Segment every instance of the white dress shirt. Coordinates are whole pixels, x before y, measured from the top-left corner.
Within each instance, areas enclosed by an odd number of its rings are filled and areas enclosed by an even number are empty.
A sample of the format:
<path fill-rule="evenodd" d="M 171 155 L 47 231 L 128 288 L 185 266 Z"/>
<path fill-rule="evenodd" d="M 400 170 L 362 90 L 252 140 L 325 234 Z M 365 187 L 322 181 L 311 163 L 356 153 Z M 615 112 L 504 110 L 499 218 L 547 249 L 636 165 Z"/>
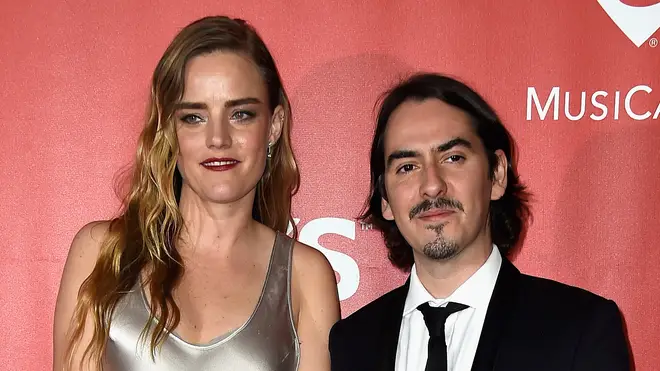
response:
<path fill-rule="evenodd" d="M 445 339 L 447 346 L 448 371 L 469 371 L 472 366 L 490 300 L 502 262 L 502 257 L 497 247 L 493 245 L 492 251 L 488 259 L 477 271 L 448 297 L 444 299 L 436 299 L 427 291 L 418 278 L 414 264 L 410 276 L 410 287 L 406 298 L 398 343 L 395 371 L 424 371 L 428 354 L 429 334 L 421 312 L 416 308 L 427 301 L 432 306 L 445 306 L 449 301 L 468 305 L 466 309 L 450 315 L 445 324 Z"/>

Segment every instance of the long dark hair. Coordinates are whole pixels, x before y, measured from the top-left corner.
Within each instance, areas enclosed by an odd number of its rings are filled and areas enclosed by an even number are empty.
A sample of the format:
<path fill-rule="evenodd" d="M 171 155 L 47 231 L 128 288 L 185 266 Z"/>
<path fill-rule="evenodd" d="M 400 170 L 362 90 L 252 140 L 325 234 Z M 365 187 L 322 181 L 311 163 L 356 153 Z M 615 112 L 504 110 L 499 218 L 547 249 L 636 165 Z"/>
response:
<path fill-rule="evenodd" d="M 497 245 L 503 255 L 508 256 L 521 240 L 521 235 L 524 231 L 531 215 L 528 205 L 530 195 L 520 180 L 515 165 L 516 153 L 513 139 L 492 108 L 473 90 L 465 84 L 452 78 L 438 74 L 421 73 L 416 74 L 392 88 L 381 97 L 375 132 L 372 144 L 370 159 L 371 178 L 370 193 L 363 212 L 359 219 L 372 225 L 382 233 L 390 260 L 395 266 L 405 271 L 410 269 L 414 261 L 411 247 L 401 234 L 394 221 L 387 220 L 382 216 L 381 199 L 387 199 L 384 183 L 385 162 L 384 141 L 387 124 L 392 113 L 403 103 L 410 100 L 421 101 L 428 99 L 438 99 L 465 112 L 470 116 L 473 127 L 484 146 L 488 159 L 490 176 L 493 176 L 498 159 L 495 153 L 498 149 L 503 151 L 508 161 L 507 176 L 508 181 L 506 191 L 500 199 L 490 202 L 489 223 L 493 243 Z"/>

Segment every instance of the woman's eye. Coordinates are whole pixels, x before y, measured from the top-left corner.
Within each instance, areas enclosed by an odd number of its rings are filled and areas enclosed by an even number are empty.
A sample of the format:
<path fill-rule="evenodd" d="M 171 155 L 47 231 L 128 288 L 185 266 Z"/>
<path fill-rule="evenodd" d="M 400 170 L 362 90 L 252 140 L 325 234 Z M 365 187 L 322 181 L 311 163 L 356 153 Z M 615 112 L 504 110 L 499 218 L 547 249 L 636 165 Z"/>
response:
<path fill-rule="evenodd" d="M 204 121 L 199 115 L 193 114 L 186 114 L 181 117 L 180 120 L 188 124 L 196 124 Z"/>
<path fill-rule="evenodd" d="M 243 121 L 248 120 L 254 117 L 255 117 L 255 113 L 248 111 L 240 110 L 242 111 L 236 111 L 236 112 L 232 114 L 231 119 L 237 121 Z"/>

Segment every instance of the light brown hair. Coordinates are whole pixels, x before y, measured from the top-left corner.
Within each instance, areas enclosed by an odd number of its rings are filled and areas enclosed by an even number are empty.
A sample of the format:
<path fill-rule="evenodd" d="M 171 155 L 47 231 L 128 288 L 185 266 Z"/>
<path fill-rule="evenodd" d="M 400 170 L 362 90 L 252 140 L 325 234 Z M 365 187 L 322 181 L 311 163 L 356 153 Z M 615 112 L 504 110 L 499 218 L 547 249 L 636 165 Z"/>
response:
<path fill-rule="evenodd" d="M 119 301 L 143 276 L 150 295 L 150 317 L 142 333 L 144 341 L 149 335 L 151 355 L 155 357 L 156 350 L 179 323 L 180 313 L 171 293 L 183 274 L 184 266 L 175 246 L 183 227 L 183 221 L 178 206 L 182 180 L 176 166 L 178 150 L 173 112 L 175 104 L 183 97 L 186 64 L 191 58 L 216 51 L 232 51 L 249 57 L 259 69 L 268 91 L 271 114 L 278 105 L 284 109 L 284 119 L 281 136 L 272 149 L 272 155 L 262 178 L 258 184 L 253 207 L 253 218 L 272 229 L 285 233 L 289 225 L 295 227 L 291 215 L 291 199 L 299 187 L 299 174 L 290 142 L 291 120 L 291 109 L 273 58 L 255 29 L 244 21 L 220 16 L 202 18 L 188 25 L 179 32 L 168 47 L 153 73 L 148 114 L 145 126 L 139 138 L 135 165 L 121 215 L 111 221 L 108 232 L 101 246 L 100 254 L 93 271 L 81 286 L 68 334 L 69 338 L 65 363 L 69 369 L 80 344 L 88 316 L 93 323 L 93 335 L 82 356 L 81 363 L 95 364 L 100 371 L 103 367 L 102 360 L 107 344 L 112 313 Z M 152 325 L 156 316 L 159 320 Z"/>

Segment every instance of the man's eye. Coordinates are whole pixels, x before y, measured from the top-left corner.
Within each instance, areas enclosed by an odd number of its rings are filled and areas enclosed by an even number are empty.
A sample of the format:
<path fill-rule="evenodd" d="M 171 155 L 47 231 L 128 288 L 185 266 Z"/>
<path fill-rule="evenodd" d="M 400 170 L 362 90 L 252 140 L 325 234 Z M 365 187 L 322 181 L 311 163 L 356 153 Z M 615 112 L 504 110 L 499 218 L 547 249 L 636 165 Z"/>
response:
<path fill-rule="evenodd" d="M 411 171 L 414 170 L 414 165 L 410 164 L 403 164 L 397 171 L 397 173 L 406 173 Z"/>
<path fill-rule="evenodd" d="M 460 162 L 466 159 L 465 158 L 465 157 L 461 155 L 452 155 L 448 157 L 447 158 L 448 162 L 454 163 L 456 162 Z"/>

